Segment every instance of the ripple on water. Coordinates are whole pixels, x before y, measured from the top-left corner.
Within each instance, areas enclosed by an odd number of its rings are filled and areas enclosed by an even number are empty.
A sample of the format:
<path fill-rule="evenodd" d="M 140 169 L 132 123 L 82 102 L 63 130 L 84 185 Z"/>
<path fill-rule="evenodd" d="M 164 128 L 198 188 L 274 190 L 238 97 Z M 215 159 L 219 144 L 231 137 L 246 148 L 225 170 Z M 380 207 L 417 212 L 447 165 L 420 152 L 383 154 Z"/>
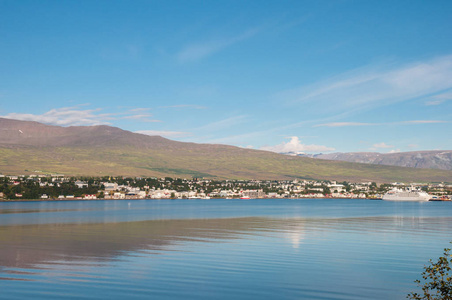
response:
<path fill-rule="evenodd" d="M 102 211 L 102 204 L 97 202 L 91 209 L 85 202 L 78 210 L 71 211 L 73 223 L 59 221 L 68 211 L 44 212 L 45 222 L 17 224 L 10 223 L 0 226 L 0 276 L 3 298 L 8 299 L 67 299 L 176 299 L 404 299 L 407 292 L 415 288 L 413 280 L 418 278 L 424 264 L 431 258 L 438 257 L 448 244 L 452 227 L 452 213 L 443 205 L 402 205 L 373 201 L 318 202 L 314 201 L 296 202 L 251 202 L 242 203 L 207 201 L 190 201 L 190 204 L 173 202 L 175 212 L 168 212 L 167 203 L 137 202 L 138 211 L 125 213 L 120 202 Z M 179 209 L 188 210 L 190 218 L 179 218 Z M 70 206 L 60 206 L 59 210 L 75 208 Z M 152 214 L 145 220 L 140 219 L 146 214 Z M 46 205 L 45 210 L 54 209 Z M 109 222 L 112 218 L 120 221 Z"/>

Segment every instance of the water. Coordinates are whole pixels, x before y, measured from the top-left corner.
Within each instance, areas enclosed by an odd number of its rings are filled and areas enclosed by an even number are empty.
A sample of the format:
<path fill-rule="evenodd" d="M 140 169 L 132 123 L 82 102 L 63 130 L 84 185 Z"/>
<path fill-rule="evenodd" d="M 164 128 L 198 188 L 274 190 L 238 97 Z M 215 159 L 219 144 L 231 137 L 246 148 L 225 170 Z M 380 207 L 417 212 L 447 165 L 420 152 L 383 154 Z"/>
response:
<path fill-rule="evenodd" d="M 442 202 L 408 203 L 362 200 L 298 200 L 151 200 L 39 202 L 0 203 L 0 299 L 281 299 L 405 299 L 407 293 L 416 290 L 414 280 L 419 278 L 424 266 L 430 258 L 437 259 L 452 238 L 452 203 Z"/>

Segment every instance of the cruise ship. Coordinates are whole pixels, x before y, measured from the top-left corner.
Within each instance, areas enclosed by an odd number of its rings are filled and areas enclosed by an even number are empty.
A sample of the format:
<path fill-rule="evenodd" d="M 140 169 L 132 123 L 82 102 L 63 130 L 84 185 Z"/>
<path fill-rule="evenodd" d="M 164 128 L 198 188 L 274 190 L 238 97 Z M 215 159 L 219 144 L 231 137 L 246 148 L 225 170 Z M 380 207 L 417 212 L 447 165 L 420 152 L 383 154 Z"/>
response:
<path fill-rule="evenodd" d="M 394 201 L 429 201 L 432 197 L 427 193 L 421 190 L 413 188 L 408 188 L 403 190 L 401 189 L 396 188 L 387 192 L 382 198 L 383 200 Z"/>

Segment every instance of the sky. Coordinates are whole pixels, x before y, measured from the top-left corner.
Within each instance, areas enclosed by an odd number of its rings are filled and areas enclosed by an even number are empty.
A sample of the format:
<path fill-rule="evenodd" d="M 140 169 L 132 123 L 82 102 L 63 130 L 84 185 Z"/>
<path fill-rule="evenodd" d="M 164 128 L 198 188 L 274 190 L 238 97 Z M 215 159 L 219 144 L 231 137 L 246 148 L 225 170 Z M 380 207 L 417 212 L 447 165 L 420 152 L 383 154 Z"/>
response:
<path fill-rule="evenodd" d="M 373 151 L 387 153 L 391 151 L 452 150 L 452 1 L 349 1 L 345 0 L 325 1 L 256 1 L 197 1 L 193 0 L 175 1 L 118 1 L 50 1 L 0 0 L 0 117 L 34 121 L 61 126 L 86 126 L 106 124 L 134 132 L 165 137 L 176 141 L 223 144 L 280 152 L 296 152 L 315 153 Z"/>

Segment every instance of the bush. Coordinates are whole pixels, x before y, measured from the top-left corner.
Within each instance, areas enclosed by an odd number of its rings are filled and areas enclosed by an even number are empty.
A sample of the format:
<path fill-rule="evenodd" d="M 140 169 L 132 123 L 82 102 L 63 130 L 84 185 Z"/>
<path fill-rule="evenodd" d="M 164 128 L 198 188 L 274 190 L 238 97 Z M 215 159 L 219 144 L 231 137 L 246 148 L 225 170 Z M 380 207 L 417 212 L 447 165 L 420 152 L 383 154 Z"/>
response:
<path fill-rule="evenodd" d="M 443 256 L 439 257 L 436 262 L 430 261 L 430 265 L 424 267 L 424 271 L 422 274 L 424 284 L 422 285 L 420 280 L 415 281 L 419 287 L 422 287 L 423 295 L 416 293 L 410 293 L 406 298 L 418 300 L 422 299 L 435 300 L 452 300 L 452 275 L 450 273 L 452 262 L 452 256 L 448 247 L 444 251 Z"/>

